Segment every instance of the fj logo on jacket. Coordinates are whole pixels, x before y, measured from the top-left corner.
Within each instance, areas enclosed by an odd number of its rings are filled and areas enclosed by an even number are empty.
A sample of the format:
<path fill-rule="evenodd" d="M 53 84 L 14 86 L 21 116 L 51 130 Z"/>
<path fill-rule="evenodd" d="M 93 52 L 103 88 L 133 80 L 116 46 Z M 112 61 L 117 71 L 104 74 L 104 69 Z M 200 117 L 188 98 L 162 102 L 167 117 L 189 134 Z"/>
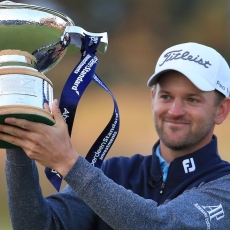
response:
<path fill-rule="evenodd" d="M 185 173 L 191 172 L 195 171 L 196 167 L 194 161 L 194 159 L 192 158 L 188 159 L 186 159 L 182 162 L 183 164 L 184 169 Z"/>

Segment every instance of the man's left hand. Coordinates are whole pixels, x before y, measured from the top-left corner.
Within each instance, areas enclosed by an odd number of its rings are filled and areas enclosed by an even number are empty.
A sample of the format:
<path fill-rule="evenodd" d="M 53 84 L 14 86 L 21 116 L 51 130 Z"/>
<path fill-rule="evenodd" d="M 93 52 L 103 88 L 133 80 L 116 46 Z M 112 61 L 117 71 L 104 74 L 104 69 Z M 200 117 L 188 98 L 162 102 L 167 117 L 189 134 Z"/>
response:
<path fill-rule="evenodd" d="M 52 112 L 55 123 L 53 126 L 46 125 L 41 123 L 33 122 L 27 120 L 15 118 L 6 118 L 5 122 L 10 125 L 0 125 L 0 140 L 8 142 L 23 148 L 26 153 L 28 157 L 35 160 L 46 167 L 54 169 L 58 172 L 63 176 L 65 176 L 78 158 L 79 154 L 73 149 L 66 124 L 62 117 L 58 104 L 58 100 L 54 100 L 52 107 Z"/>

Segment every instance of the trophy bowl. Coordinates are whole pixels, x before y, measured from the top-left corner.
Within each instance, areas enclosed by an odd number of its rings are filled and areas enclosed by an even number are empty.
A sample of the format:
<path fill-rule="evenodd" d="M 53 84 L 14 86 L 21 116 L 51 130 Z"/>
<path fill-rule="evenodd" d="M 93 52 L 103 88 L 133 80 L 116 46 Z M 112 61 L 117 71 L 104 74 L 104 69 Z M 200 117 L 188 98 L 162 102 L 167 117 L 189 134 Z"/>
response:
<path fill-rule="evenodd" d="M 44 74 L 58 64 L 65 54 L 77 52 L 81 49 L 82 39 L 85 34 L 100 36 L 102 40 L 97 50 L 102 53 L 106 51 L 108 42 L 107 39 L 107 33 L 90 33 L 79 27 L 75 26 L 73 21 L 69 17 L 62 13 L 54 10 L 42 7 L 8 1 L 2 1 L 0 4 L 0 29 L 1 33 L 0 44 L 0 124 L 4 124 L 5 117 L 14 117 L 21 118 L 50 125 L 55 124 L 51 114 L 44 109 L 44 103 L 46 103 L 51 107 L 53 100 L 53 87 L 52 83 Z M 14 145 L 0 141 L 0 148 L 7 148 L 12 147 Z"/>

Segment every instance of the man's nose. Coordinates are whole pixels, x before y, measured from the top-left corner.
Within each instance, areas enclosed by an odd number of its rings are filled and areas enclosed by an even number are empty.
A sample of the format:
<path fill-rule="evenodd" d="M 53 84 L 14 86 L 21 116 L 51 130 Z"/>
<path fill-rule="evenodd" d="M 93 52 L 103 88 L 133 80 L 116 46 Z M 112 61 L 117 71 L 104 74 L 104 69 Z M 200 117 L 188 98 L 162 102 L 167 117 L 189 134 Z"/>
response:
<path fill-rule="evenodd" d="M 180 99 L 175 99 L 170 106 L 169 111 L 168 111 L 171 116 L 176 117 L 182 116 L 185 115 L 185 106 L 182 100 Z"/>

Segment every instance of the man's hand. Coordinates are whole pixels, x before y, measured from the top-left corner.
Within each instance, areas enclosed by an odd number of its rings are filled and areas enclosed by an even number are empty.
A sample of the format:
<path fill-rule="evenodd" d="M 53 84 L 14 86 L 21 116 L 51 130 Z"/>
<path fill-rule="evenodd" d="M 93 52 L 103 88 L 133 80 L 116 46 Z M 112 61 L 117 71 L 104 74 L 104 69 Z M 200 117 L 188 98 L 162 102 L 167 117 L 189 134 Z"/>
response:
<path fill-rule="evenodd" d="M 58 100 L 54 100 L 52 107 L 52 111 L 53 117 L 55 121 L 55 125 L 51 126 L 39 123 L 28 121 L 23 119 L 11 118 L 6 118 L 5 122 L 11 125 L 0 125 L 0 140 L 2 140 L 13 144 L 22 147 L 26 153 L 30 158 L 35 160 L 41 164 L 47 167 L 54 169 L 58 172 L 64 177 L 69 171 L 80 155 L 73 149 L 66 124 L 62 117 L 59 107 Z M 44 107 L 48 110 L 47 106 Z"/>

